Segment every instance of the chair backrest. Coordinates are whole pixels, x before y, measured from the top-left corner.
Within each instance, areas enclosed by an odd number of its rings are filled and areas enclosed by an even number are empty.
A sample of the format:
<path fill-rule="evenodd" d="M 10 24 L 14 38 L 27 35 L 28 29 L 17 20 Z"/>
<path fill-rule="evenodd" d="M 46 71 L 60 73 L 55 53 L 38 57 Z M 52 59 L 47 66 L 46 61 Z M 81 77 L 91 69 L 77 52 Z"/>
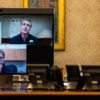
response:
<path fill-rule="evenodd" d="M 68 81 L 78 81 L 78 80 L 80 77 L 80 73 L 79 66 L 77 65 L 66 65 L 67 78 Z"/>

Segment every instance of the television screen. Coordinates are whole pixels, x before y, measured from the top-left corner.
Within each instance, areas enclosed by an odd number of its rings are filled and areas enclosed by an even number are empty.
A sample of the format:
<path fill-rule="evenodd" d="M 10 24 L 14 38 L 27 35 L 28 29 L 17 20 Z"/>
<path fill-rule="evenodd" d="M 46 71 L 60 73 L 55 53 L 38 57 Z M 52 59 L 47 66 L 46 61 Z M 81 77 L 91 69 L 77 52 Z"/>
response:
<path fill-rule="evenodd" d="M 14 48 L 15 47 L 17 46 L 18 48 L 16 49 L 20 49 L 21 45 L 25 45 L 26 47 L 25 52 L 26 50 L 25 55 L 26 55 L 25 60 L 21 60 L 22 61 L 21 64 L 23 63 L 23 65 L 27 65 L 28 68 L 28 64 L 33 64 L 31 65 L 38 64 L 46 64 L 51 66 L 53 65 L 54 55 L 54 9 L 52 8 L 27 8 L 29 9 L 23 8 L 4 8 L 0 9 L 0 42 L 5 48 L 6 49 L 10 52 L 10 49 L 11 51 L 13 46 L 14 52 L 16 51 L 17 52 Z M 23 74 L 27 72 L 27 70 L 26 66 L 22 67 L 17 67 L 18 71 L 17 74 Z M 21 53 L 17 55 L 19 58 L 23 56 L 21 55 L 24 53 Z M 15 65 L 18 65 L 20 61 L 18 59 Z M 6 45 L 8 46 L 9 44 L 9 51 L 6 47 Z M 12 61 L 7 60 L 7 63 L 9 63 Z M 16 53 L 14 55 L 14 53 L 10 56 L 14 56 Z M 14 61 L 16 61 L 16 60 L 11 59 Z M 10 45 L 14 45 L 12 46 Z M 22 70 L 23 68 L 23 72 Z"/>
<path fill-rule="evenodd" d="M 1 44 L 0 47 L 0 74 L 26 74 L 27 73 L 26 60 L 26 45 L 20 45 L 6 44 Z"/>
<path fill-rule="evenodd" d="M 5 11 L 1 12 L 0 13 L 0 27 L 1 31 L 0 29 L 1 39 L 1 43 L 20 44 L 41 44 L 39 45 L 44 44 L 42 45 L 46 44 L 46 45 L 48 44 L 52 44 L 53 42 L 53 40 L 54 36 L 53 38 L 54 32 L 53 34 L 54 29 L 53 28 L 54 24 L 53 20 L 54 18 L 53 14 L 53 10 L 47 9 L 2 9 Z"/>

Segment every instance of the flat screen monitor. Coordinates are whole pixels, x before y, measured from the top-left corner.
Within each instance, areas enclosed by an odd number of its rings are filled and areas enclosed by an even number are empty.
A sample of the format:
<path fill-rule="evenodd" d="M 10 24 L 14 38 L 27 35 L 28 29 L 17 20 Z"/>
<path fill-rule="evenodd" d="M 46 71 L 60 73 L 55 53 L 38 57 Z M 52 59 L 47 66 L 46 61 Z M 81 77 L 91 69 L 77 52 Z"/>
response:
<path fill-rule="evenodd" d="M 96 82 L 96 83 L 100 83 L 100 65 L 82 65 L 82 68 L 83 74 L 86 79 L 88 83 Z M 93 83 L 93 84 L 94 84 L 95 83 Z"/>
<path fill-rule="evenodd" d="M 26 45 L 20 45 L 6 44 L 1 44 L 0 47 L 0 74 L 26 74 L 27 72 L 27 68 L 26 53 Z"/>
<path fill-rule="evenodd" d="M 53 9 L 47 8 L 44 9 L 40 8 L 41 9 L 35 8 L 30 8 L 26 9 L 17 8 L 13 9 L 15 8 L 4 8 L 0 10 L 0 31 L 1 39 L 1 43 L 20 44 L 41 44 L 39 45 L 43 44 L 44 45 L 53 44 L 54 40 L 54 14 Z M 29 34 L 29 35 L 27 39 L 27 34 Z M 18 37 L 15 37 L 16 36 Z"/>
<path fill-rule="evenodd" d="M 9 45 L 9 49 L 10 47 L 10 45 L 19 46 L 19 47 L 22 45 L 26 45 L 26 58 L 25 62 L 27 65 L 28 67 L 28 64 L 46 64 L 52 66 L 54 62 L 54 9 L 52 8 L 1 8 L 0 11 L 0 43 L 4 45 Z M 28 68 L 24 67 L 25 69 L 23 73 L 25 73 L 27 69 Z M 20 57 L 23 55 L 21 54 L 18 56 Z M 20 74 L 22 74 L 21 72 L 17 72 Z"/>

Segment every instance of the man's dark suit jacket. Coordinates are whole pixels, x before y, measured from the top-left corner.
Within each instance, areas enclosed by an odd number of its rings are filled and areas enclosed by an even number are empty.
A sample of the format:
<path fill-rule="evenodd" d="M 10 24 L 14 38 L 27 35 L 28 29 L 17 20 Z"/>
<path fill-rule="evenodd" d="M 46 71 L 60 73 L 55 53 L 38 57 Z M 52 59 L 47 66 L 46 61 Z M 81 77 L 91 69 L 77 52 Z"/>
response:
<path fill-rule="evenodd" d="M 30 34 L 28 34 L 28 39 L 25 40 L 27 41 L 23 41 L 22 36 L 21 38 L 21 34 L 18 34 L 18 35 L 11 38 L 10 40 L 10 44 L 37 44 L 38 43 L 38 39 Z"/>
<path fill-rule="evenodd" d="M 16 65 L 11 64 L 9 65 L 4 65 L 2 72 L 4 74 L 16 74 L 17 73 L 17 69 Z"/>

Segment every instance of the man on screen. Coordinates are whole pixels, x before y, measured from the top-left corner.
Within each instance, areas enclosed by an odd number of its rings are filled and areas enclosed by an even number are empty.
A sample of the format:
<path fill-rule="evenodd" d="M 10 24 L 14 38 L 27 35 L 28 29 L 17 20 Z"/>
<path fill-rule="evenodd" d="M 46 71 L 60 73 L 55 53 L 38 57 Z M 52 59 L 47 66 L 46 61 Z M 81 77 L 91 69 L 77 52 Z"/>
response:
<path fill-rule="evenodd" d="M 5 58 L 5 54 L 3 50 L 1 48 L 0 50 L 0 74 L 13 74 L 17 73 L 17 67 L 16 66 L 12 64 L 13 65 L 6 65 L 4 60 Z"/>
<path fill-rule="evenodd" d="M 27 20 L 23 20 L 21 23 L 21 30 L 20 34 L 17 35 L 11 38 L 10 41 L 11 44 L 37 44 L 38 43 L 38 39 L 34 36 L 32 36 L 29 32 L 32 26 L 32 25 L 31 21 L 26 19 Z"/>

